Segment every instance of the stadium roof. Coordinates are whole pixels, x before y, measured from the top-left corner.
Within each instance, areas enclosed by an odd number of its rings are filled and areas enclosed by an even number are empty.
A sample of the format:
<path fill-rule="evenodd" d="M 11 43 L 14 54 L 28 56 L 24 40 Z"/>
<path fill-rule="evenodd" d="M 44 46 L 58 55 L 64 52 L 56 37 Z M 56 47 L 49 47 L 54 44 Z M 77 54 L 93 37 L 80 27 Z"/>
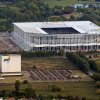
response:
<path fill-rule="evenodd" d="M 27 33 L 43 34 L 50 34 L 48 33 L 41 29 L 44 28 L 65 28 L 66 26 L 66 28 L 70 27 L 74 29 L 80 33 L 89 34 L 100 34 L 100 27 L 93 23 L 89 21 L 63 21 L 59 22 L 24 22 L 12 23 L 23 31 Z"/>

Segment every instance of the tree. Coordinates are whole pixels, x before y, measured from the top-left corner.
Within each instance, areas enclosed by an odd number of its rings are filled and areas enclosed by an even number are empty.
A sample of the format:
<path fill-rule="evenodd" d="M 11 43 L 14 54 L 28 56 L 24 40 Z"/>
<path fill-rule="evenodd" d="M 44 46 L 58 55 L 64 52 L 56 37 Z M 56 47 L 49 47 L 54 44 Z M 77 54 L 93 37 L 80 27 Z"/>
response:
<path fill-rule="evenodd" d="M 6 95 L 6 91 L 5 90 L 1 90 L 0 96 L 5 97 Z"/>
<path fill-rule="evenodd" d="M 60 56 L 64 56 L 65 54 L 64 50 L 63 49 L 59 51 L 58 54 Z"/>
<path fill-rule="evenodd" d="M 81 100 L 77 95 L 74 100 Z"/>
<path fill-rule="evenodd" d="M 55 85 L 49 85 L 48 88 L 49 91 L 54 92 L 60 92 L 61 90 L 61 88 Z"/>
<path fill-rule="evenodd" d="M 63 11 L 64 14 L 72 14 L 70 13 L 74 12 L 74 8 L 70 6 L 66 6 Z"/>
<path fill-rule="evenodd" d="M 69 95 L 67 96 L 67 100 L 74 100 L 74 97 Z"/>
<path fill-rule="evenodd" d="M 24 80 L 23 83 L 23 84 L 27 84 L 28 82 L 28 80 Z"/>
<path fill-rule="evenodd" d="M 86 97 L 82 97 L 82 100 L 86 100 Z"/>
<path fill-rule="evenodd" d="M 27 88 L 25 90 L 25 95 L 27 98 L 36 97 L 35 90 L 31 88 L 33 87 L 29 84 Z"/>
<path fill-rule="evenodd" d="M 33 65 L 33 69 L 37 69 L 36 65 Z"/>
<path fill-rule="evenodd" d="M 93 77 L 95 80 L 96 81 L 100 81 L 100 74 L 99 73 L 95 73 L 93 76 Z"/>
<path fill-rule="evenodd" d="M 78 67 L 83 71 L 86 73 L 88 73 L 90 69 L 90 67 L 89 63 L 87 59 L 81 55 L 80 55 L 77 53 L 66 53 L 66 57 L 71 61 Z"/>
<path fill-rule="evenodd" d="M 18 81 L 17 79 L 15 82 L 15 91 L 17 98 L 19 95 L 20 83 L 19 79 Z"/>
<path fill-rule="evenodd" d="M 97 81 L 96 83 L 96 87 L 99 88 L 100 88 L 100 81 Z"/>

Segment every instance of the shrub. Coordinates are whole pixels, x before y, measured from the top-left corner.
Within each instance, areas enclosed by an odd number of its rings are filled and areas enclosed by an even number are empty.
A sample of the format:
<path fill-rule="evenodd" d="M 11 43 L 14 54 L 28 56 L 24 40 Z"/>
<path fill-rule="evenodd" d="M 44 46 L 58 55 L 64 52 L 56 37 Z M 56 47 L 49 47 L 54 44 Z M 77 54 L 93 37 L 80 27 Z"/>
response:
<path fill-rule="evenodd" d="M 87 100 L 86 97 L 82 97 L 82 100 Z M 92 100 L 92 99 L 91 98 L 91 100 Z"/>
<path fill-rule="evenodd" d="M 97 81 L 96 83 L 96 87 L 99 88 L 100 88 L 100 81 Z"/>
<path fill-rule="evenodd" d="M 96 92 L 98 94 L 100 94 L 100 89 L 97 89 Z"/>
<path fill-rule="evenodd" d="M 60 50 L 58 53 L 59 56 L 64 56 L 65 54 L 64 50 Z"/>
<path fill-rule="evenodd" d="M 69 95 L 67 96 L 67 100 L 74 100 L 74 97 Z"/>
<path fill-rule="evenodd" d="M 86 60 L 88 59 L 84 59 L 86 58 L 82 56 L 84 55 L 80 55 L 76 53 L 68 53 L 70 52 L 66 53 L 66 57 L 71 61 L 78 67 L 83 71 L 86 73 L 88 73 L 89 69 L 90 71 L 90 66 L 88 61 Z"/>
<path fill-rule="evenodd" d="M 48 88 L 49 91 L 54 92 L 60 92 L 61 90 L 62 89 L 55 85 L 49 85 Z"/>
<path fill-rule="evenodd" d="M 28 82 L 28 80 L 24 80 L 23 83 L 23 84 L 27 84 Z"/>
<path fill-rule="evenodd" d="M 1 90 L 0 92 L 0 96 L 3 97 L 7 96 L 6 95 L 6 91 L 5 90 Z"/>
<path fill-rule="evenodd" d="M 34 89 L 33 89 L 31 85 L 30 85 L 26 88 L 25 89 L 24 94 L 25 92 L 25 97 L 30 98 L 31 97 L 36 98 L 36 94 Z"/>
<path fill-rule="evenodd" d="M 37 68 L 36 65 L 33 65 L 33 69 L 36 69 Z"/>
<path fill-rule="evenodd" d="M 93 76 L 93 77 L 95 80 L 96 81 L 100 81 L 100 74 L 99 73 L 95 73 Z"/>

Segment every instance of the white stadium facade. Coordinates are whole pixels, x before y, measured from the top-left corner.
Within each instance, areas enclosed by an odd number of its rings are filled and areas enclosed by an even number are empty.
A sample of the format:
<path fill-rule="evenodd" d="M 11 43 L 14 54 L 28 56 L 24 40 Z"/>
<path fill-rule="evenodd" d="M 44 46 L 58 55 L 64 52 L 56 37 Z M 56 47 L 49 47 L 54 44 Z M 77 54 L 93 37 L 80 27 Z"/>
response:
<path fill-rule="evenodd" d="M 100 27 L 93 23 L 89 21 L 62 21 L 60 22 L 25 22 L 13 23 L 14 27 L 14 31 L 12 33 L 13 38 L 14 42 L 20 46 L 24 51 L 58 51 L 63 49 L 65 52 L 70 51 L 85 51 L 100 50 Z"/>

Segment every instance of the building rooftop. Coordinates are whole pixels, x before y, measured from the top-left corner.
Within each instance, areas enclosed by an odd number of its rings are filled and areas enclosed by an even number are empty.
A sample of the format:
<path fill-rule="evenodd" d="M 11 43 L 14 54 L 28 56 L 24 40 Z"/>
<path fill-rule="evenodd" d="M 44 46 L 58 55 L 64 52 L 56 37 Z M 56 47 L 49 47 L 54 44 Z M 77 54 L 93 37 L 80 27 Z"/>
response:
<path fill-rule="evenodd" d="M 74 29 L 80 33 L 89 34 L 100 34 L 100 27 L 90 21 L 62 21 L 60 22 L 23 22 L 13 23 L 14 25 L 18 27 L 23 31 L 27 33 L 43 34 L 50 34 L 46 32 L 41 28 L 69 28 L 67 27 L 72 28 Z"/>

